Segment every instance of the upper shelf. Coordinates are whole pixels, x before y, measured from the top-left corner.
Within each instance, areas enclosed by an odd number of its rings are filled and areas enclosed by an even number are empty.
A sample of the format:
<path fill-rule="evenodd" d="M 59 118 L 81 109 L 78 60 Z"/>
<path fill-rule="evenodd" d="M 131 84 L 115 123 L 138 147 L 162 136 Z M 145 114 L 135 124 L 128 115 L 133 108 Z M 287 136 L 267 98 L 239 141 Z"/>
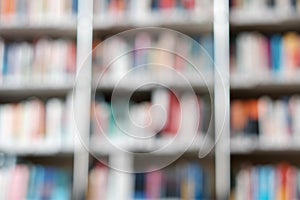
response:
<path fill-rule="evenodd" d="M 253 28 L 261 30 L 276 30 L 280 31 L 281 30 L 292 30 L 299 29 L 300 17 L 300 13 L 294 12 L 277 12 L 273 9 L 267 9 L 269 10 L 263 9 L 265 10 L 231 10 L 230 15 L 230 22 L 232 30 L 237 30 L 253 29 Z"/>
<path fill-rule="evenodd" d="M 252 138 L 231 138 L 231 154 L 233 155 L 254 154 L 261 154 L 266 153 L 270 154 L 279 153 L 284 153 L 288 152 L 293 153 L 300 153 L 300 144 L 297 139 L 295 140 L 290 141 L 287 143 L 270 143 L 262 142 L 257 139 Z"/>
<path fill-rule="evenodd" d="M 73 84 L 72 82 L 64 83 L 61 84 L 48 82 L 49 83 L 37 84 L 39 83 L 21 84 L 4 84 L 0 85 L 0 94 L 1 100 L 9 99 L 12 97 L 17 97 L 38 96 L 58 96 L 65 95 L 70 92 L 73 88 Z"/>
<path fill-rule="evenodd" d="M 245 76 L 231 75 L 231 87 L 230 85 L 231 94 L 236 95 L 240 95 L 244 96 L 243 91 L 245 95 L 262 94 L 288 94 L 299 93 L 300 91 L 300 79 L 295 76 L 295 78 L 290 78 L 266 76 L 249 76 Z"/>
<path fill-rule="evenodd" d="M 29 38 L 27 37 L 46 36 L 44 35 L 50 36 L 54 36 L 59 37 L 63 36 L 74 37 L 76 36 L 77 26 L 76 20 L 72 20 L 65 23 L 53 24 L 38 24 L 34 25 L 18 24 L 14 24 L 8 25 L 0 24 L 0 36 L 2 37 L 17 38 L 24 37 Z"/>
<path fill-rule="evenodd" d="M 126 151 L 134 153 L 150 153 L 156 155 L 173 155 L 189 153 L 199 153 L 201 150 L 210 154 L 213 152 L 207 152 L 211 149 L 213 141 L 209 138 L 204 138 L 204 136 L 197 136 L 192 142 L 188 140 L 182 139 L 178 142 L 172 140 L 174 139 L 167 138 L 163 139 L 163 138 L 159 139 L 157 138 L 153 139 L 149 139 L 142 141 L 137 142 L 133 140 L 125 140 L 121 138 L 119 139 L 111 139 L 110 138 L 111 142 L 105 141 L 100 138 L 96 137 L 92 137 L 90 149 L 93 154 L 98 155 L 107 155 L 119 152 Z"/>
<path fill-rule="evenodd" d="M 169 16 L 165 14 L 151 14 L 151 16 L 142 19 L 134 18 L 133 19 L 129 18 L 113 19 L 108 19 L 102 20 L 101 17 L 94 16 L 94 31 L 98 32 L 103 35 L 108 34 L 116 33 L 122 31 L 134 28 L 153 27 L 158 27 L 169 28 L 178 31 L 190 34 L 202 33 L 211 32 L 213 29 L 213 17 L 212 13 L 206 12 L 201 13 L 203 14 L 193 15 L 192 14 L 186 15 L 175 15 Z"/>
<path fill-rule="evenodd" d="M 144 92 L 151 91 L 158 88 L 166 88 L 173 89 L 179 91 L 188 91 L 189 87 L 194 91 L 206 93 L 213 90 L 213 74 L 207 73 L 209 74 L 195 75 L 192 74 L 187 76 L 183 75 L 181 80 L 178 80 L 178 77 L 166 76 L 161 76 L 139 75 L 132 76 L 129 78 L 127 77 L 118 81 L 114 81 L 113 77 L 105 77 L 100 79 L 95 78 L 95 84 L 98 91 L 111 91 L 115 90 L 119 91 L 128 92 L 139 91 Z"/>

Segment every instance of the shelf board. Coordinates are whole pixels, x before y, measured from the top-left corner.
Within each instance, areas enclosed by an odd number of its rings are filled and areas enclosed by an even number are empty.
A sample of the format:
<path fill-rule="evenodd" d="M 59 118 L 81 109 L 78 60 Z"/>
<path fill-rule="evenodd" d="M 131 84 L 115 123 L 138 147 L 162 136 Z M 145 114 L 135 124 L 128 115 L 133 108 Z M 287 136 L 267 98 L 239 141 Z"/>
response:
<path fill-rule="evenodd" d="M 168 87 L 168 88 L 180 91 L 187 91 L 187 89 L 191 88 L 196 91 L 207 93 L 209 91 L 208 86 L 212 92 L 213 86 L 213 75 L 203 76 L 205 80 L 200 77 L 196 76 L 185 76 L 187 82 L 183 83 L 171 76 L 165 76 L 155 77 L 147 75 L 145 76 L 140 75 L 136 75 L 128 78 L 128 77 L 124 79 L 119 82 L 114 79 L 110 77 L 104 77 L 99 83 L 95 83 L 94 89 L 96 87 L 98 91 L 110 91 L 117 90 L 125 92 L 140 91 L 145 92 L 160 88 L 164 88 Z M 95 82 L 98 80 L 95 78 Z"/>
<path fill-rule="evenodd" d="M 212 140 L 206 138 L 205 143 L 203 135 L 195 138 L 194 142 L 191 144 L 187 150 L 186 149 L 190 141 L 181 140 L 180 143 L 171 143 L 173 139 L 156 139 L 146 140 L 143 142 L 127 141 L 121 140 L 115 141 L 117 140 L 111 142 L 115 144 L 104 142 L 96 142 L 102 139 L 96 137 L 92 138 L 91 143 L 90 149 L 93 154 L 102 155 L 107 155 L 116 153 L 122 150 L 119 149 L 123 149 L 126 151 L 136 153 L 144 153 L 151 152 L 151 154 L 159 156 L 160 155 L 174 155 L 190 153 L 199 153 L 200 147 L 203 143 L 202 149 L 208 150 L 208 148 L 212 146 Z M 155 152 L 155 151 L 169 144 L 172 145 L 167 148 L 159 152 Z"/>
<path fill-rule="evenodd" d="M 167 28 L 186 33 L 199 33 L 212 32 L 213 28 L 213 16 L 211 12 L 206 12 L 198 15 L 177 15 L 171 14 L 171 16 L 167 14 L 152 14 L 151 16 L 139 19 L 139 18 L 128 17 L 124 17 L 117 20 L 113 20 L 113 18 L 109 18 L 102 21 L 100 17 L 94 16 L 94 31 L 101 31 L 102 34 L 123 31 L 135 28 L 152 27 L 156 27 Z"/>
<path fill-rule="evenodd" d="M 17 84 L 4 84 L 0 85 L 0 97 L 17 96 L 22 96 L 37 95 L 41 96 L 56 95 L 61 95 L 66 94 L 72 90 L 73 88 L 73 83 L 66 83 L 64 84 L 54 83 L 49 82 L 49 83 L 38 84 L 38 83 Z"/>
<path fill-rule="evenodd" d="M 242 95 L 243 97 L 243 92 L 247 95 L 260 94 L 264 95 L 269 94 L 288 94 L 299 93 L 300 91 L 300 79 L 298 78 L 280 78 L 269 76 L 259 76 L 253 77 L 231 75 L 230 85 L 231 94 L 234 96 L 237 95 Z"/>
<path fill-rule="evenodd" d="M 66 155 L 73 155 L 74 149 L 70 145 L 66 146 L 48 145 L 44 144 L 32 145 L 25 145 L 7 144 L 0 144 L 0 152 L 7 154 L 10 154 L 20 156 L 47 156 Z"/>
<path fill-rule="evenodd" d="M 258 139 L 250 138 L 231 138 L 231 142 L 230 140 L 231 146 L 231 154 L 234 155 L 260 154 L 265 153 L 263 154 L 290 153 L 299 153 L 300 155 L 300 143 L 296 140 L 291 140 L 290 142 L 286 143 L 270 143 L 259 141 Z"/>
<path fill-rule="evenodd" d="M 249 10 L 241 10 L 235 9 L 237 10 L 231 10 L 230 13 L 230 22 L 232 29 L 246 28 L 265 29 L 276 29 L 281 30 L 292 29 L 292 30 L 296 28 L 299 29 L 300 18 L 300 14 L 295 11 L 286 12 L 280 11 L 276 11 L 275 9 Z"/>
<path fill-rule="evenodd" d="M 26 25 L 27 24 L 22 25 L 16 24 L 10 25 L 6 25 L 0 24 L 0 35 L 6 37 L 12 38 L 17 37 L 15 38 L 26 37 L 32 37 L 44 35 L 50 36 L 48 35 L 55 36 L 70 36 L 74 37 L 76 36 L 77 26 L 76 21 L 72 21 L 67 23 L 53 24 L 46 24 Z"/>

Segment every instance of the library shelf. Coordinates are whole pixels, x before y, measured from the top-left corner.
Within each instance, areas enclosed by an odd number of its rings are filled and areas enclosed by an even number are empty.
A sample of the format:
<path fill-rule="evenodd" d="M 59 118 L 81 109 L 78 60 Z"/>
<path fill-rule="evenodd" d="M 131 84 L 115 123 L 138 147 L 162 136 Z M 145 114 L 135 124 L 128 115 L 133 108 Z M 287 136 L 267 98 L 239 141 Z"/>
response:
<path fill-rule="evenodd" d="M 183 91 L 188 88 L 192 89 L 196 91 L 212 91 L 213 87 L 213 78 L 212 74 L 204 75 L 186 75 L 188 76 L 182 75 L 181 77 L 184 82 L 176 80 L 176 77 L 159 75 L 157 76 L 142 75 L 138 74 L 140 75 L 128 76 L 118 81 L 114 81 L 114 78 L 107 76 L 102 78 L 100 77 L 94 79 L 94 86 L 98 91 L 107 90 L 111 91 L 115 90 L 128 91 L 128 92 L 135 91 L 151 91 L 155 89 L 164 88 L 175 89 L 173 90 Z"/>
<path fill-rule="evenodd" d="M 177 31 L 181 31 L 185 33 L 207 33 L 212 31 L 213 29 L 212 13 L 205 12 L 200 15 L 178 15 L 172 16 L 165 14 L 152 14 L 144 19 L 145 18 L 136 18 L 128 20 L 124 18 L 116 20 L 109 19 L 105 19 L 105 21 L 101 20 L 101 16 L 94 16 L 94 25 L 93 30 L 96 32 L 101 32 L 101 34 L 116 32 L 118 32 L 134 28 L 153 27 L 157 27 L 168 28 Z"/>
<path fill-rule="evenodd" d="M 20 156 L 53 156 L 60 155 L 73 156 L 74 151 L 74 147 L 71 145 L 61 145 L 63 146 L 57 145 L 40 144 L 34 145 L 26 145 L 6 144 L 0 144 L 0 152 L 7 154 L 15 155 Z"/>
<path fill-rule="evenodd" d="M 237 9 L 235 10 L 231 10 L 230 15 L 230 23 L 231 27 L 235 28 L 248 27 L 252 27 L 252 29 L 257 28 L 279 29 L 285 29 L 293 27 L 298 28 L 294 26 L 300 23 L 300 14 L 295 11 L 285 11 L 287 12 L 279 11 L 274 10 L 276 9 L 272 9 L 250 10 L 241 10 Z"/>
<path fill-rule="evenodd" d="M 256 138 L 251 138 L 244 137 L 240 138 L 231 138 L 231 155 L 246 155 L 244 156 L 251 154 L 279 154 L 283 155 L 288 154 L 300 154 L 300 143 L 296 141 L 298 140 L 292 139 L 285 142 L 276 141 L 274 142 L 260 141 Z"/>
<path fill-rule="evenodd" d="M 11 38 L 14 37 L 30 37 L 43 36 L 47 35 L 48 36 L 71 37 L 75 37 L 77 29 L 76 20 L 70 20 L 69 22 L 57 24 L 49 24 L 45 23 L 30 25 L 24 24 L 12 24 L 6 25 L 0 24 L 0 36 L 5 37 Z"/>
<path fill-rule="evenodd" d="M 47 82 L 49 83 L 37 84 L 39 83 L 10 84 L 1 84 L 0 87 L 0 96 L 6 97 L 9 96 L 15 96 L 34 95 L 44 96 L 59 95 L 63 95 L 67 94 L 72 91 L 73 87 L 73 82 L 65 83 L 61 84 L 52 82 Z"/>
<path fill-rule="evenodd" d="M 295 78 L 290 78 L 271 76 L 270 75 L 266 76 L 257 76 L 253 77 L 242 76 L 232 75 L 230 80 L 231 84 L 230 89 L 232 94 L 237 93 L 235 94 L 242 92 L 248 92 L 253 94 L 257 93 L 266 94 L 278 93 L 279 94 L 284 94 L 291 93 L 289 94 L 300 92 L 300 82 L 299 78 L 293 77 Z"/>
<path fill-rule="evenodd" d="M 173 142 L 173 139 L 167 138 L 156 139 L 141 141 L 142 140 L 136 141 L 121 140 L 107 139 L 111 141 L 96 142 L 102 139 L 96 137 L 92 138 L 90 144 L 90 149 L 94 154 L 98 155 L 109 155 L 121 151 L 125 151 L 135 153 L 149 153 L 152 155 L 160 156 L 161 155 L 174 155 L 190 153 L 194 154 L 195 153 L 199 153 L 199 151 L 203 151 L 208 152 L 209 148 L 213 146 L 213 142 L 211 138 L 206 138 L 203 136 L 196 136 L 194 141 L 184 141 L 184 139 L 180 139 L 180 141 Z"/>

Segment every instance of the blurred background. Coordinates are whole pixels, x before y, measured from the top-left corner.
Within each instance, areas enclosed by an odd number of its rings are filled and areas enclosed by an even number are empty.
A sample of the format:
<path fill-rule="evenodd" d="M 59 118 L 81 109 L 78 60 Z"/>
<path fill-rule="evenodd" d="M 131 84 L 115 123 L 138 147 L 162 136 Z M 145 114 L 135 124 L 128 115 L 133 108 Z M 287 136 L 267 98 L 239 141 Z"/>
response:
<path fill-rule="evenodd" d="M 90 0 L 0 0 L 0 199 L 86 199 L 90 200 L 119 199 L 237 199 L 300 199 L 300 159 L 300 78 L 300 0 Z"/>

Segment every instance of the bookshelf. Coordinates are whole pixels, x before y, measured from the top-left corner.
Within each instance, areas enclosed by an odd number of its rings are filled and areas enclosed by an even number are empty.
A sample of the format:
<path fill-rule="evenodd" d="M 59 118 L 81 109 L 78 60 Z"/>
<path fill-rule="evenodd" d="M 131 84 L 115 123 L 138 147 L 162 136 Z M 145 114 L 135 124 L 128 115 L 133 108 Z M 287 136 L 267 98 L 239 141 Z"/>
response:
<path fill-rule="evenodd" d="M 71 0 L 53 1 L 39 1 L 39 2 L 16 0 L 9 1 L 3 0 L 0 4 L 0 65 L 1 71 L 0 80 L 1 140 L 0 148 L 1 156 L 1 187 L 0 191 L 2 199 L 14 198 L 19 199 L 36 199 L 40 198 L 59 199 L 72 199 L 73 168 L 75 164 L 74 159 L 74 149 L 71 108 L 74 77 L 76 70 L 76 45 L 77 15 L 76 1 Z M 56 13 L 61 13 L 58 19 Z M 7 189 L 2 185 L 8 185 Z M 36 184 L 40 185 L 38 189 Z"/>
<path fill-rule="evenodd" d="M 279 131 L 285 136 L 266 135 L 262 129 L 266 128 L 266 121 L 267 117 L 263 115 L 262 111 L 265 107 L 258 104 L 258 109 L 249 108 L 245 113 L 249 117 L 246 121 L 246 130 L 236 132 L 240 122 L 232 123 L 238 118 L 231 118 L 230 160 L 232 177 L 231 180 L 231 195 L 233 199 L 244 199 L 252 196 L 254 198 L 298 198 L 293 189 L 299 183 L 296 181 L 289 185 L 279 181 L 282 180 L 292 180 L 281 169 L 286 166 L 290 170 L 294 169 L 293 165 L 300 166 L 295 158 L 299 153 L 299 144 L 296 135 L 299 132 L 293 127 L 293 123 L 296 123 L 297 117 L 290 115 L 295 108 L 282 106 L 283 110 L 279 112 L 280 102 L 284 102 L 288 105 L 290 100 L 299 93 L 299 84 L 297 78 L 293 78 L 288 72 L 296 59 L 298 49 L 296 41 L 291 41 L 296 47 L 292 50 L 289 46 L 286 36 L 292 33 L 296 35 L 300 32 L 297 25 L 299 22 L 299 1 L 240 1 L 240 4 L 233 0 L 230 4 L 230 24 L 231 56 L 230 99 L 231 107 L 237 106 L 250 101 L 259 101 L 263 98 L 270 98 L 272 105 L 269 110 L 273 118 L 272 123 L 275 128 L 278 124 L 275 118 L 283 114 L 277 121 L 288 129 Z M 255 50 L 256 39 L 260 40 L 261 44 L 256 50 L 248 55 L 252 56 L 252 60 L 241 54 L 239 62 L 237 59 L 235 51 L 243 51 L 241 47 L 243 42 L 248 43 L 249 49 Z M 252 185 L 253 192 L 249 192 L 247 196 L 241 193 L 247 193 L 248 183 Z M 276 35 L 281 41 L 278 46 L 274 45 L 274 39 Z M 232 107 L 231 115 L 235 115 L 241 117 L 246 115 L 235 113 Z M 241 73 L 239 74 L 234 66 L 238 66 L 238 62 L 242 64 L 239 69 Z M 258 111 L 258 115 L 249 113 L 249 110 Z M 264 182 L 273 187 L 267 188 L 263 187 Z M 253 69 L 248 71 L 245 69 L 252 64 Z M 268 53 L 262 51 L 267 47 L 269 48 Z M 274 70 L 276 66 L 283 70 L 278 71 Z M 282 189 L 285 188 L 290 192 L 285 193 Z M 268 131 L 275 134 L 277 127 L 273 131 Z M 288 57 L 293 53 L 296 57 Z M 241 126 L 244 118 L 240 118 Z M 250 182 L 245 182 L 248 177 Z M 297 74 L 296 70 L 291 74 Z M 276 48 L 278 53 L 275 56 Z M 258 54 L 263 56 L 258 58 Z M 243 108 L 238 110 L 243 112 Z M 276 176 L 271 175 L 275 172 Z M 259 185 L 256 189 L 255 184 Z M 266 40 L 266 46 L 263 44 Z M 260 129 L 255 131 L 256 127 Z M 277 185 L 277 188 L 271 185 Z M 250 44 L 252 39 L 253 45 Z M 276 57 L 280 59 L 276 61 Z M 249 172 L 249 176 L 245 174 Z"/>
<path fill-rule="evenodd" d="M 60 168 L 67 171 L 68 178 L 73 179 L 67 185 L 67 192 L 63 195 L 71 195 L 73 199 L 84 199 L 89 188 L 89 174 L 96 160 L 90 154 L 97 158 L 102 157 L 112 166 L 122 165 L 129 172 L 145 168 L 143 157 L 133 156 L 127 153 L 115 151 L 112 147 L 104 143 L 94 143 L 91 132 L 91 106 L 93 98 L 91 94 L 94 90 L 98 93 L 109 96 L 115 87 L 115 82 L 109 77 L 102 84 L 98 85 L 93 82 L 93 59 L 89 55 L 93 48 L 93 43 L 99 38 L 104 39 L 116 33 L 133 28 L 152 27 L 169 28 L 193 36 L 212 36 L 214 49 L 212 52 L 217 70 L 203 75 L 206 81 L 187 73 L 187 79 L 198 96 L 204 99 L 209 97 L 208 93 L 213 91 L 211 98 L 215 99 L 210 106 L 215 109 L 210 110 L 215 131 L 209 132 L 210 138 L 199 134 L 194 143 L 187 149 L 183 140 L 169 148 L 153 153 L 146 164 L 169 160 L 174 157 L 178 157 L 185 167 L 194 162 L 210 176 L 204 180 L 209 182 L 209 196 L 213 198 L 223 199 L 228 197 L 229 193 L 230 158 L 229 153 L 229 123 L 228 119 L 229 112 L 223 112 L 229 105 L 229 70 L 228 41 L 229 37 L 228 20 L 228 2 L 221 0 L 208 0 L 194 1 L 202 5 L 180 5 L 181 10 L 175 9 L 174 5 L 169 5 L 161 12 L 144 6 L 145 16 L 140 17 L 134 16 L 127 10 L 122 11 L 117 21 L 104 19 L 94 11 L 99 2 L 109 2 L 96 0 L 86 0 L 42 1 L 33 6 L 29 1 L 23 0 L 1 0 L 0 5 L 0 36 L 5 46 L 27 44 L 34 50 L 38 48 L 37 44 L 40 39 L 42 44 L 49 43 L 60 49 L 60 41 L 76 46 L 76 50 L 70 48 L 74 55 L 70 56 L 71 63 L 61 63 L 63 59 L 57 59 L 66 56 L 57 55 L 46 64 L 66 64 L 63 78 L 60 71 L 51 71 L 53 77 L 48 79 L 46 72 L 36 79 L 29 76 L 17 82 L 13 78 L 1 76 L 0 95 L 2 104 L 19 104 L 29 101 L 33 97 L 46 105 L 49 100 L 56 99 L 65 103 L 65 107 L 73 118 L 68 117 L 71 136 L 68 140 L 71 144 L 47 145 L 42 142 L 35 145 L 16 146 L 12 144 L 0 145 L 0 151 L 4 154 L 13 156 L 11 164 L 15 166 L 17 173 L 23 170 L 25 175 L 21 178 L 25 183 L 33 170 L 51 171 L 51 166 L 60 173 Z M 134 91 L 137 95 L 137 101 L 145 101 L 140 97 L 146 95 L 146 101 L 150 102 L 152 93 L 164 87 L 157 85 L 151 85 L 136 89 L 143 82 L 159 82 L 184 96 L 187 87 L 174 79 L 164 79 L 145 74 L 144 76 L 138 75 L 124 82 L 118 89 L 127 94 Z M 113 178 L 121 180 L 109 188 L 119 192 L 111 199 L 131 199 L 135 193 L 134 184 L 136 176 L 116 171 L 112 174 Z M 153 151 L 170 141 L 162 137 L 146 143 L 124 142 L 119 145 L 131 152 L 139 153 Z M 202 149 L 205 153 L 209 153 L 205 158 L 199 159 L 199 144 L 204 141 Z M 130 9 L 134 9 L 134 4 L 145 4 L 140 1 L 133 0 Z M 53 10 L 59 10 L 59 17 L 53 16 Z M 201 177 L 201 170 L 191 170 Z M 187 198 L 191 198 L 193 192 L 186 192 Z M 27 67 L 36 62 L 32 58 Z M 17 164 L 16 158 L 26 165 Z M 20 71 L 16 70 L 12 74 L 16 73 L 18 78 Z M 218 140 L 215 149 L 211 146 Z M 39 62 L 35 63 L 39 73 Z M 172 164 L 170 172 L 175 169 Z M 160 199 L 175 199 L 170 197 Z M 42 11 L 45 4 L 47 9 Z M 19 9 L 24 13 L 18 14 Z"/>

